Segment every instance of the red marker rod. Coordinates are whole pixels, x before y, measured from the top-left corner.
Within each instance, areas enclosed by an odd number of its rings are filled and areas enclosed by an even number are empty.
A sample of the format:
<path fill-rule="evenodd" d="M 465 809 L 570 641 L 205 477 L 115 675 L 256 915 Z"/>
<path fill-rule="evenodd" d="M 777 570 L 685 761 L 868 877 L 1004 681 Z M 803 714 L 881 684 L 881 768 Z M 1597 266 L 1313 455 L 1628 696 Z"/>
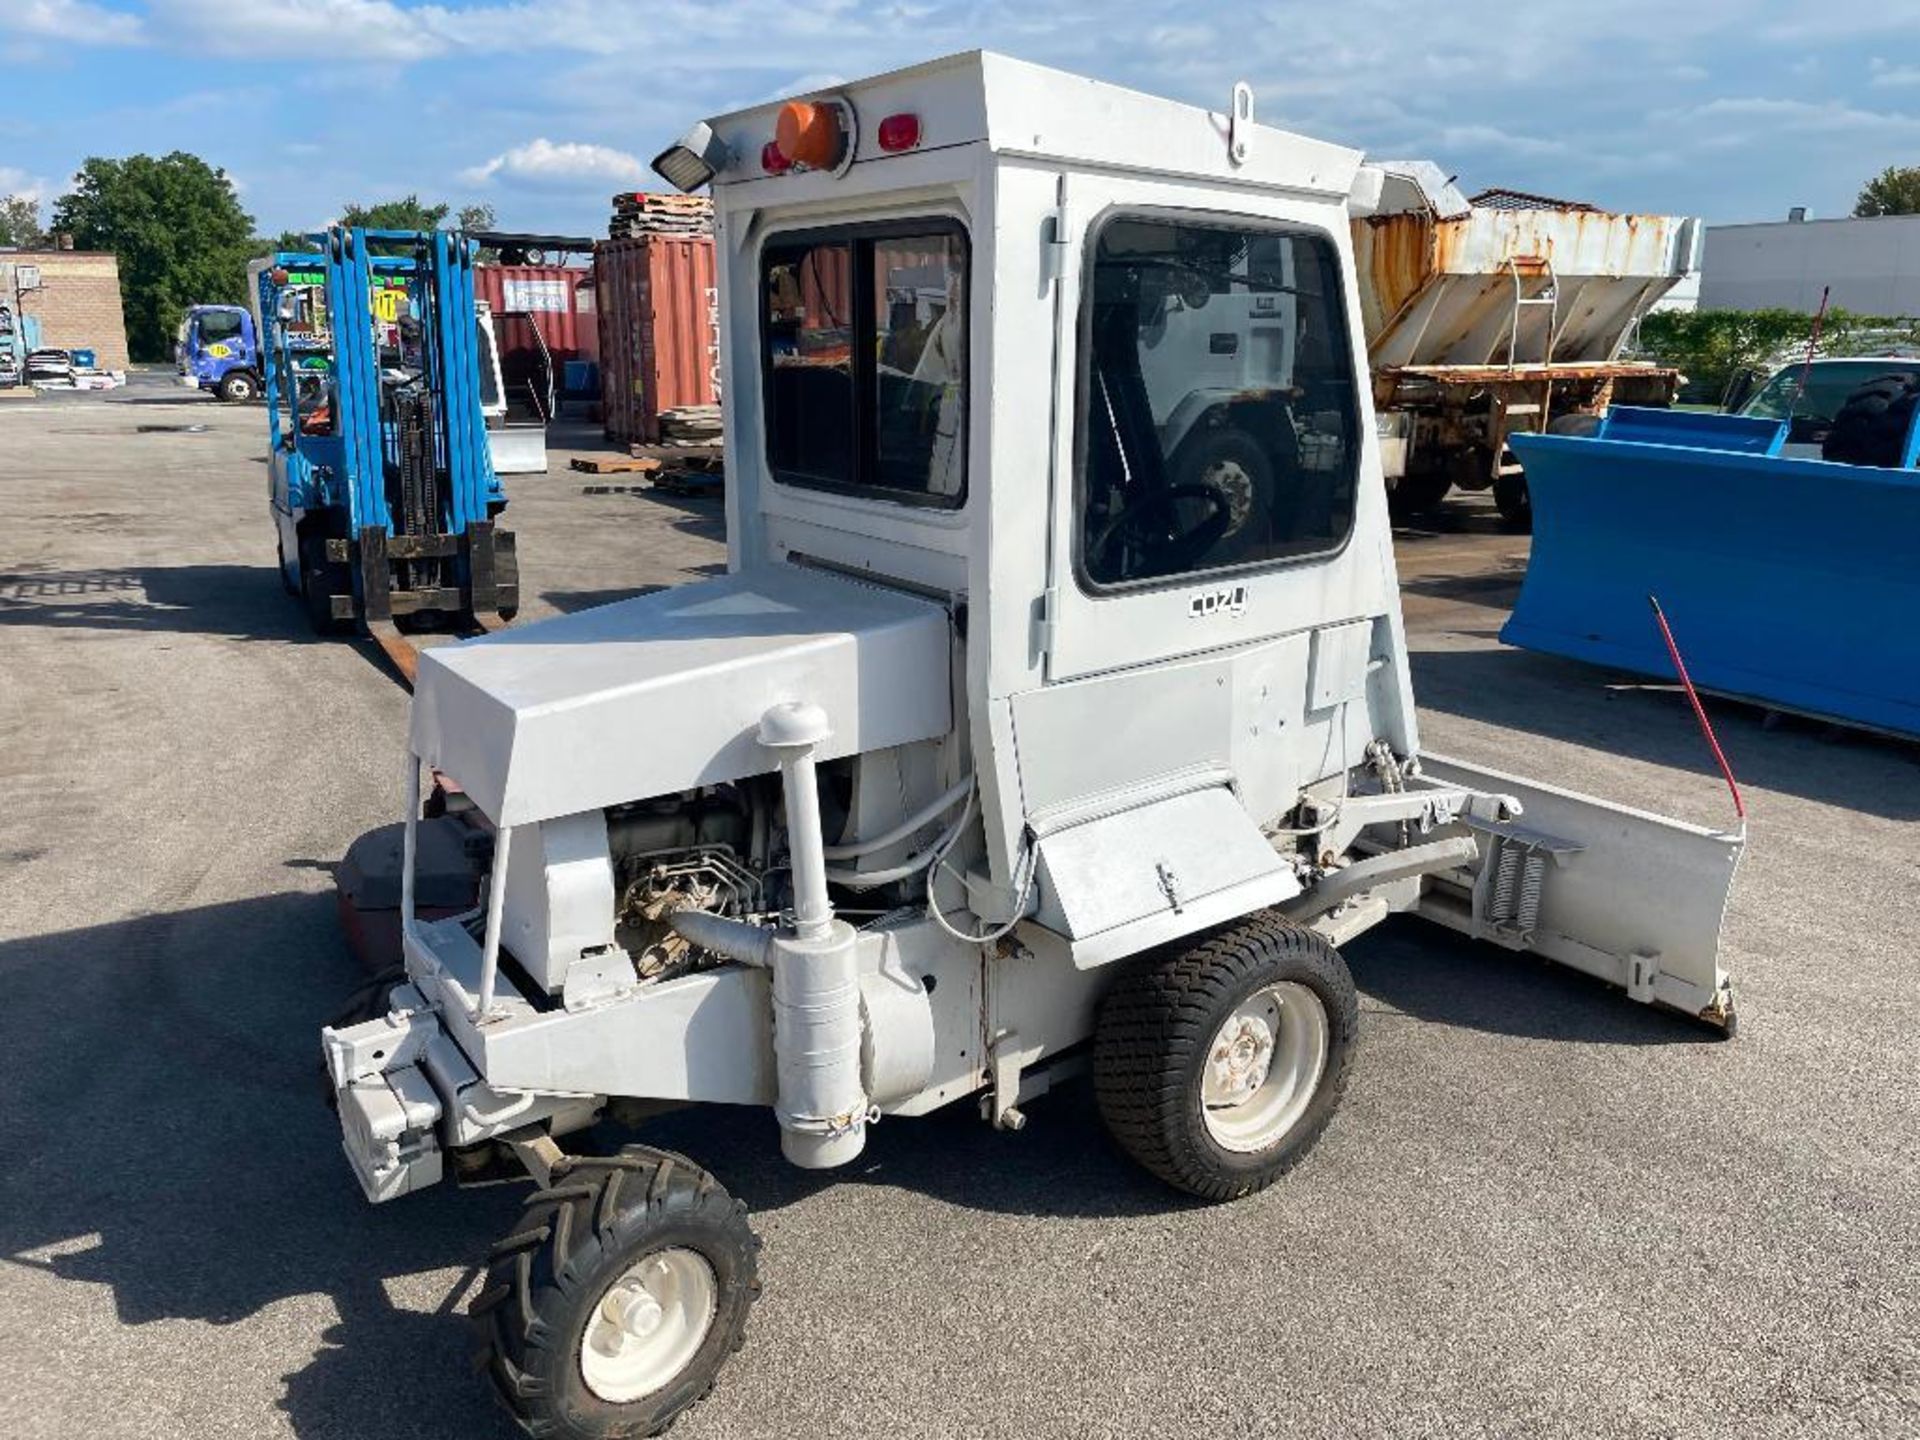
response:
<path fill-rule="evenodd" d="M 1743 824 L 1747 818 L 1743 800 L 1735 777 L 1683 660 L 1671 628 L 1657 597 L 1649 594 L 1648 599 L 1679 679 L 1690 702 L 1699 725 L 1727 783 L 1737 816 Z"/>

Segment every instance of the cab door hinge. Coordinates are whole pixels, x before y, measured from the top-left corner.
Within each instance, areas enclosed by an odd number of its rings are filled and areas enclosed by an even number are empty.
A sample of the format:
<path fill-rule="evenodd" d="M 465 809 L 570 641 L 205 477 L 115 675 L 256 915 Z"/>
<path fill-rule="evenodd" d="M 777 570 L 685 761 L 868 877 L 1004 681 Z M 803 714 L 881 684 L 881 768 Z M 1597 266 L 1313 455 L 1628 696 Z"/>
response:
<path fill-rule="evenodd" d="M 1059 594 L 1057 587 L 1050 587 L 1039 596 L 1035 604 L 1035 649 L 1038 657 L 1043 657 L 1050 653 L 1057 637 Z"/>
<path fill-rule="evenodd" d="M 1050 286 L 1058 283 L 1066 271 L 1068 250 L 1071 236 L 1064 178 L 1062 177 L 1055 210 L 1043 221 L 1043 253 L 1041 259 L 1041 275 L 1043 283 Z"/>

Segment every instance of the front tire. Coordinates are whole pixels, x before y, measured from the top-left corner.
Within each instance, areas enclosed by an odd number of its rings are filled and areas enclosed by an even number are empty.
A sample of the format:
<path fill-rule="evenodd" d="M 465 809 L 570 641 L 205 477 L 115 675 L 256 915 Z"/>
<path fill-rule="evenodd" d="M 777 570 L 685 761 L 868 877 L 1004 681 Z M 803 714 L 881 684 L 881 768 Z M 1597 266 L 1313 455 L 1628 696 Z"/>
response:
<path fill-rule="evenodd" d="M 229 372 L 219 380 L 216 393 L 223 402 L 242 403 L 255 399 L 259 393 L 258 384 L 250 373 L 238 370 Z"/>
<path fill-rule="evenodd" d="M 1358 1028 L 1357 996 L 1345 962 L 1325 940 L 1275 915 L 1261 913 L 1214 933 L 1183 951 L 1150 955 L 1121 977 L 1102 1004 L 1094 1040 L 1094 1083 L 1103 1118 L 1119 1146 L 1145 1168 L 1177 1189 L 1214 1202 L 1243 1197 L 1271 1185 L 1304 1156 L 1329 1122 L 1345 1088 Z"/>
<path fill-rule="evenodd" d="M 492 1250 L 485 1287 L 469 1309 L 485 1346 L 480 1356 L 504 1405 L 531 1435 L 569 1440 L 658 1435 L 710 1390 L 724 1361 L 743 1345 L 747 1312 L 760 1290 L 756 1266 L 759 1243 L 746 1222 L 746 1211 L 711 1176 L 679 1155 L 633 1146 L 612 1157 L 575 1159 L 529 1200 L 520 1228 Z"/>

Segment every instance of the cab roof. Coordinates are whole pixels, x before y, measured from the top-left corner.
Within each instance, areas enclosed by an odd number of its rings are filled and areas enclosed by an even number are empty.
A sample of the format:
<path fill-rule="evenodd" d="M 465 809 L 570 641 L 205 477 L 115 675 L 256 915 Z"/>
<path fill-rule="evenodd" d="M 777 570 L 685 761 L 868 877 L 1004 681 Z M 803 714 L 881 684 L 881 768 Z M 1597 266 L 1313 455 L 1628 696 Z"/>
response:
<path fill-rule="evenodd" d="M 931 150 L 981 143 L 998 155 L 1035 158 L 1076 167 L 1152 172 L 1346 197 L 1362 159 L 1361 152 L 1256 123 L 1249 127 L 1246 158 L 1236 165 L 1228 154 L 1228 115 L 978 49 L 789 99 L 839 98 L 850 102 L 859 121 L 852 164 L 897 162 Z M 714 117 L 707 123 L 728 148 L 728 161 L 713 179 L 716 186 L 782 181 L 761 169 L 762 148 L 772 139 L 781 100 Z M 882 118 L 908 112 L 920 119 L 920 143 L 897 155 L 880 149 L 875 133 Z"/>

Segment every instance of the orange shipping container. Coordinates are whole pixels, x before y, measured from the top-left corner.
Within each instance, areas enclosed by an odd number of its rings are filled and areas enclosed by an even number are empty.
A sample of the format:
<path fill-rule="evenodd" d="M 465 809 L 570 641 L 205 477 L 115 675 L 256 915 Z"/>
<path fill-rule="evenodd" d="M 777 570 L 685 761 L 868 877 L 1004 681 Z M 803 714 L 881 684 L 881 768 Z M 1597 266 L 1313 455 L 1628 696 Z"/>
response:
<path fill-rule="evenodd" d="M 663 409 L 720 403 L 719 309 L 713 238 L 656 235 L 599 243 L 595 249 L 595 300 L 598 307 L 602 397 L 605 435 L 616 444 L 656 443 L 659 437 L 658 415 Z"/>

